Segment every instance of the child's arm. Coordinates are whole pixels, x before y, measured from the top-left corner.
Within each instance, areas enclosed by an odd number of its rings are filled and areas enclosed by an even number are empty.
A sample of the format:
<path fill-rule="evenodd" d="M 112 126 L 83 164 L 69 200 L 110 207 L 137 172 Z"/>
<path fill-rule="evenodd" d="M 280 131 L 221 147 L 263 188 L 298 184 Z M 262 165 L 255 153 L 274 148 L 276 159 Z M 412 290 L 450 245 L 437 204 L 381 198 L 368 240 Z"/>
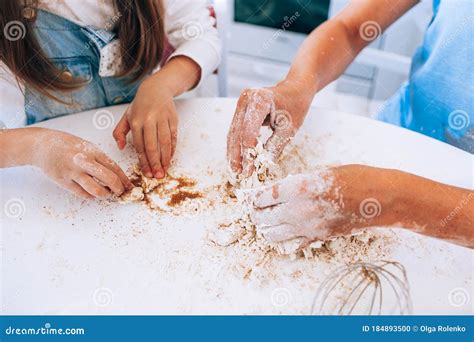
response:
<path fill-rule="evenodd" d="M 200 79 L 201 71 L 199 65 L 189 58 L 184 56 L 177 56 L 170 60 L 164 67 L 144 81 L 140 86 L 135 99 L 130 106 L 114 130 L 114 137 L 120 149 L 124 148 L 126 144 L 126 136 L 130 130 L 132 133 L 134 146 L 137 152 L 144 176 L 162 178 L 166 174 L 176 147 L 177 135 L 177 115 L 173 98 L 194 87 Z"/>
<path fill-rule="evenodd" d="M 30 165 L 41 168 L 50 178 L 63 187 L 84 198 L 109 198 L 112 194 L 120 195 L 127 189 L 132 187 L 131 182 L 116 163 L 109 158 L 93 144 L 70 134 L 44 128 L 30 127 L 31 128 L 7 129 L 0 130 L 0 168 Z"/>
<path fill-rule="evenodd" d="M 205 0 L 185 0 L 179 1 L 165 0 L 165 29 L 168 41 L 175 49 L 165 66 L 154 74 L 141 85 L 135 99 L 114 131 L 114 136 L 120 149 L 125 146 L 127 132 L 132 131 L 134 145 L 137 150 L 142 170 L 145 176 L 161 178 L 166 174 L 176 147 L 177 135 L 177 114 L 172 98 L 195 87 L 208 75 L 215 71 L 219 64 L 221 49 L 219 37 Z"/>
<path fill-rule="evenodd" d="M 289 124 L 274 130 L 274 134 L 267 142 L 266 149 L 277 156 L 302 124 L 315 94 L 329 83 L 339 77 L 361 50 L 365 47 L 383 31 L 416 4 L 419 0 L 354 0 L 337 15 L 320 26 L 311 33 L 300 48 L 285 79 L 275 86 L 268 89 L 245 89 L 240 99 L 229 134 L 228 145 L 228 156 L 233 170 L 237 172 L 245 171 L 244 177 L 248 177 L 252 170 L 250 160 L 242 160 L 242 151 L 246 148 L 255 146 L 258 132 L 270 110 L 283 111 L 287 113 L 283 119 L 292 120 Z M 257 103 L 261 109 L 257 113 L 247 111 L 246 108 L 254 108 Z"/>

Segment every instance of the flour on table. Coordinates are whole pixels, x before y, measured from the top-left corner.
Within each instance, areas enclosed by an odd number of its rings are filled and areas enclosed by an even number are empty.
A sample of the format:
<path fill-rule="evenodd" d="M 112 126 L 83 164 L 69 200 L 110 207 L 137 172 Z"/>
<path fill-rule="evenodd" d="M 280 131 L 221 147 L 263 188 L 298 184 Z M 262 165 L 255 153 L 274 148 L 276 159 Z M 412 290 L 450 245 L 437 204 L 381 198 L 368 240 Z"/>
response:
<path fill-rule="evenodd" d="M 187 177 L 168 174 L 164 179 L 149 178 L 144 176 L 136 164 L 132 170 L 131 180 L 134 187 L 120 196 L 119 201 L 123 203 L 143 202 L 149 209 L 175 215 L 199 214 L 201 206 L 199 202 L 203 202 L 206 196 L 201 190 L 197 189 L 197 180 Z"/>
<path fill-rule="evenodd" d="M 255 149 L 248 150 L 254 160 L 255 173 L 249 179 L 243 180 L 231 177 L 225 171 L 225 167 L 209 168 L 197 177 L 200 181 L 181 175 L 190 171 L 171 168 L 170 175 L 161 180 L 143 177 L 137 165 L 133 168 L 131 178 L 135 188 L 122 196 L 121 200 L 127 203 L 134 202 L 160 213 L 160 217 L 178 216 L 182 219 L 189 217 L 198 217 L 208 221 L 204 243 L 208 244 L 210 249 L 203 249 L 200 253 L 218 261 L 219 268 L 224 268 L 240 277 L 251 279 L 263 284 L 277 277 L 274 266 L 289 259 L 299 261 L 287 269 L 296 271 L 304 269 L 308 270 L 322 262 L 346 262 L 384 258 L 389 251 L 388 244 L 392 235 L 371 230 L 356 236 L 346 236 L 327 241 L 316 241 L 303 249 L 299 248 L 302 242 L 297 239 L 277 244 L 271 244 L 259 234 L 256 227 L 251 221 L 241 195 L 246 189 L 251 189 L 270 184 L 288 176 L 314 171 L 318 166 L 318 143 L 305 134 L 298 143 L 290 142 L 277 162 L 273 162 L 271 156 L 263 149 L 263 145 L 260 140 Z"/>
<path fill-rule="evenodd" d="M 220 247 L 233 248 L 242 255 L 242 263 L 254 271 L 256 265 L 263 266 L 274 257 L 289 257 L 293 259 L 301 257 L 307 259 L 336 258 L 337 255 L 343 261 L 344 257 L 358 259 L 357 254 L 360 258 L 364 252 L 368 254 L 369 248 L 361 248 L 361 246 L 373 244 L 376 239 L 370 232 L 362 232 L 349 236 L 339 237 L 326 241 L 316 241 L 301 249 L 303 238 L 298 238 L 280 243 L 271 243 L 258 233 L 257 227 L 252 223 L 248 210 L 248 205 L 245 200 L 245 190 L 271 184 L 290 175 L 314 171 L 316 165 L 310 165 L 303 147 L 290 143 L 286 151 L 277 162 L 273 161 L 271 155 L 264 149 L 260 138 L 256 147 L 247 151 L 254 161 L 255 170 L 251 177 L 244 179 L 236 178 L 233 174 L 230 183 L 230 190 L 235 196 L 233 210 L 219 226 L 209 232 L 208 237 L 211 243 Z M 248 275 L 248 271 L 244 268 L 243 273 Z"/>
<path fill-rule="evenodd" d="M 247 242 L 250 241 L 258 245 L 258 250 L 263 250 L 268 252 L 272 250 L 278 254 L 289 255 L 294 257 L 299 250 L 303 240 L 299 238 L 276 244 L 272 244 L 259 235 L 255 226 L 252 222 L 248 210 L 248 204 L 245 200 L 245 189 L 251 189 L 270 184 L 287 176 L 278 162 L 274 162 L 271 154 L 265 150 L 262 142 L 259 137 L 256 147 L 247 149 L 246 153 L 254 160 L 254 171 L 250 177 L 243 179 L 231 173 L 231 183 L 235 192 L 239 205 L 240 213 L 235 221 L 231 223 L 225 224 L 218 230 L 212 232 L 209 237 L 212 242 L 221 246 L 227 246 L 247 236 Z M 315 242 L 311 246 L 316 247 L 320 247 L 323 242 Z M 309 256 L 308 250 L 312 247 L 307 247 L 304 252 L 305 256 Z"/>

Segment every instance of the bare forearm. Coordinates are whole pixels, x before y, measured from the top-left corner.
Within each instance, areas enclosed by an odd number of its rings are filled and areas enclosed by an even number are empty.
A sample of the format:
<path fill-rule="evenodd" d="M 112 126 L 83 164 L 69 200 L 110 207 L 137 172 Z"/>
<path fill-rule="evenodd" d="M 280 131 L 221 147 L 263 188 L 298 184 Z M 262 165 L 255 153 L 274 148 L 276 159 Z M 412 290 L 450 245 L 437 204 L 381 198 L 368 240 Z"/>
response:
<path fill-rule="evenodd" d="M 300 83 L 302 87 L 312 96 L 332 81 L 338 78 L 355 58 L 359 52 L 371 42 L 379 34 L 415 5 L 419 1 L 415 0 L 358 0 L 351 3 L 332 19 L 323 24 L 311 33 L 299 50 L 290 70 L 287 76 L 287 80 Z M 372 26 L 368 28 L 374 36 L 366 37 L 360 29 L 366 26 Z"/>
<path fill-rule="evenodd" d="M 356 56 L 357 53 L 345 27 L 340 20 L 335 19 L 327 22 L 311 33 L 298 51 L 287 76 L 286 80 L 291 82 L 300 84 L 300 88 L 309 96 L 314 97 L 314 95 L 332 81 L 339 77 Z"/>
<path fill-rule="evenodd" d="M 458 244 L 474 248 L 474 191 L 455 187 L 397 170 L 385 169 L 356 165 L 340 166 L 336 182 L 338 190 L 342 195 L 342 199 L 346 216 L 352 218 L 349 222 L 345 220 L 346 232 L 369 227 L 389 226 L 406 228 L 425 235 L 442 239 Z"/>
<path fill-rule="evenodd" d="M 169 92 L 174 96 L 178 96 L 194 87 L 199 82 L 201 75 L 201 70 L 198 64 L 188 57 L 182 56 L 178 56 L 173 58 L 162 68 L 144 82 L 153 82 L 162 87 L 166 87 Z"/>
<path fill-rule="evenodd" d="M 19 166 L 29 165 L 33 164 L 35 147 L 38 143 L 37 138 L 47 129 L 29 127 L 31 128 L 7 129 L 0 131 L 0 168 L 5 168 Z"/>
<path fill-rule="evenodd" d="M 406 217 L 402 224 L 410 229 L 422 234 L 450 241 L 454 243 L 474 248 L 474 191 L 455 187 L 436 182 L 409 174 L 405 174 L 403 182 L 405 189 L 402 193 L 406 204 Z"/>

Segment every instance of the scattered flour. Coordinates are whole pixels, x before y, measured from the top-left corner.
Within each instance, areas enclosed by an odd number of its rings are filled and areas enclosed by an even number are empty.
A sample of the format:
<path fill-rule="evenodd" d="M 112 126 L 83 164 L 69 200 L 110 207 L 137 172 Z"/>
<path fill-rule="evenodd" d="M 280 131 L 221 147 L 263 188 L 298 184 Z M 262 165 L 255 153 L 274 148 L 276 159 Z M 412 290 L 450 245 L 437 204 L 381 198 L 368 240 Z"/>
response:
<path fill-rule="evenodd" d="M 311 272 L 320 263 L 343 263 L 384 258 L 388 255 L 393 234 L 389 231 L 378 231 L 362 232 L 355 236 L 338 237 L 329 241 L 315 241 L 304 249 L 300 249 L 301 242 L 297 239 L 278 244 L 271 244 L 259 234 L 257 229 L 250 219 L 247 208 L 241 195 L 245 190 L 267 185 L 291 175 L 311 172 L 318 167 L 317 150 L 307 146 L 315 146 L 315 142 L 309 143 L 310 138 L 306 136 L 297 144 L 291 141 L 277 163 L 273 162 L 270 154 L 266 153 L 260 141 L 256 148 L 248 151 L 254 158 L 255 173 L 244 181 L 232 175 L 207 170 L 207 177 L 213 178 L 211 184 L 199 184 L 196 180 L 183 176 L 176 176 L 180 170 L 172 169 L 173 174 L 161 180 L 147 178 L 143 176 L 137 166 L 133 166 L 131 179 L 135 187 L 121 197 L 120 201 L 127 203 L 134 202 L 142 203 L 150 210 L 182 217 L 206 217 L 209 223 L 205 237 L 210 248 L 204 252 L 208 259 L 218 260 L 219 268 L 226 269 L 230 272 L 236 272 L 236 276 L 255 280 L 259 283 L 265 283 L 281 275 L 281 271 L 275 271 L 276 265 L 291 260 L 299 262 L 291 266 L 286 266 L 292 274 Z"/>
<path fill-rule="evenodd" d="M 284 257 L 291 260 L 301 259 L 314 262 L 351 262 L 363 260 L 377 259 L 385 257 L 389 251 L 388 246 L 392 238 L 390 233 L 382 233 L 378 231 L 363 231 L 351 236 L 342 236 L 326 241 L 315 241 L 305 248 L 301 248 L 302 242 L 299 238 L 276 244 L 269 243 L 259 232 L 257 228 L 251 221 L 244 195 L 246 189 L 251 189 L 271 184 L 292 174 L 312 172 L 317 167 L 307 160 L 313 157 L 303 147 L 290 143 L 286 150 L 277 163 L 273 162 L 270 154 L 263 149 L 263 145 L 260 140 L 255 148 L 247 151 L 253 158 L 255 171 L 249 179 L 239 179 L 233 174 L 227 183 L 225 192 L 221 194 L 225 207 L 215 211 L 219 224 L 209 229 L 208 238 L 211 244 L 219 248 L 225 248 L 228 256 L 232 255 L 228 260 L 222 260 L 223 263 L 229 263 L 230 268 L 235 268 L 241 276 L 266 281 L 272 278 L 274 262 Z"/>

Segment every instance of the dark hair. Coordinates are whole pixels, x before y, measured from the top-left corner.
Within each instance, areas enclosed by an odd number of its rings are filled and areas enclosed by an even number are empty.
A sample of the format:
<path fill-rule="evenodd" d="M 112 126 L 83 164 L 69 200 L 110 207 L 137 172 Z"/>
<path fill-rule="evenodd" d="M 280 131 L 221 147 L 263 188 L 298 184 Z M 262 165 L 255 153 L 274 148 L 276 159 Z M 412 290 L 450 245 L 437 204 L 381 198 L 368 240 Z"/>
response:
<path fill-rule="evenodd" d="M 70 91 L 82 86 L 81 80 L 61 79 L 61 73 L 42 51 L 40 46 L 31 29 L 31 24 L 34 19 L 33 7 L 37 5 L 35 0 L 30 0 L 28 5 L 23 5 L 21 0 L 0 0 L 0 26 L 4 32 L 0 44 L 0 54 L 1 60 L 12 72 L 16 76 L 17 80 L 33 87 L 45 95 L 54 98 L 50 91 Z M 130 82 L 136 81 L 153 70 L 155 66 L 159 64 L 164 50 L 165 39 L 163 18 L 164 14 L 164 8 L 161 0 L 115 0 L 118 22 L 114 29 L 120 39 L 124 70 L 119 76 L 131 75 Z M 6 35 L 7 25 L 12 22 L 16 22 L 25 29 L 21 34 L 21 39 L 7 39 Z"/>

